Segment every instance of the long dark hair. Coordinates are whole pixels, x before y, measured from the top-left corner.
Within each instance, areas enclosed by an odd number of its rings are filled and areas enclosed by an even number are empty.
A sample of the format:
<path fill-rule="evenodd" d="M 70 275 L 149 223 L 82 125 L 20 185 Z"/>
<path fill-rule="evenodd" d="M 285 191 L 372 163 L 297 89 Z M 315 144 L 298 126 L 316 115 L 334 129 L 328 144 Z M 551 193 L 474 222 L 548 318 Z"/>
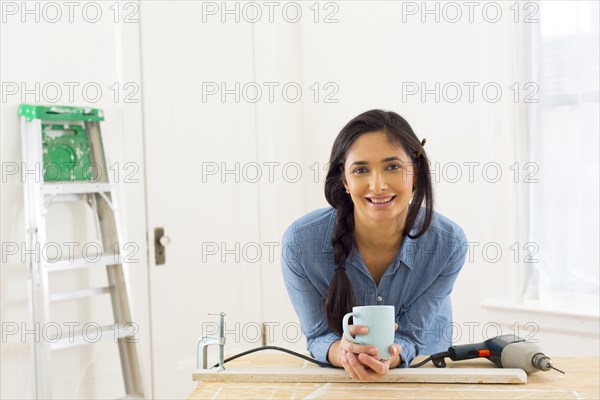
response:
<path fill-rule="evenodd" d="M 416 177 L 416 185 L 413 191 L 413 198 L 409 207 L 403 231 L 403 237 L 414 239 L 424 234 L 430 225 L 433 212 L 433 192 L 429 167 L 429 161 L 421 143 L 406 120 L 394 112 L 375 109 L 363 113 L 354 118 L 340 131 L 333 144 L 325 186 L 325 196 L 329 204 L 336 209 L 336 224 L 332 238 L 335 266 L 334 275 L 329 285 L 325 307 L 329 326 L 332 331 L 342 335 L 341 322 L 343 317 L 356 304 L 354 292 L 345 270 L 345 262 L 352 250 L 354 243 L 354 205 L 343 184 L 344 166 L 348 151 L 359 136 L 363 134 L 378 131 L 384 131 L 390 143 L 400 145 L 410 157 Z M 417 233 L 412 237 L 410 233 L 423 202 L 426 208 L 425 216 Z"/>

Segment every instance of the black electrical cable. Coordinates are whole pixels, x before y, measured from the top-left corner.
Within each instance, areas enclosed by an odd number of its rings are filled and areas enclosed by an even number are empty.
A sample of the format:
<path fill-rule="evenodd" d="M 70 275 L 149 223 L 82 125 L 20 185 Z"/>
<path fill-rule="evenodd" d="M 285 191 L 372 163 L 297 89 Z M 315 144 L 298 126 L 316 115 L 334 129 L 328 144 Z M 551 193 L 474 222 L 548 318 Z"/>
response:
<path fill-rule="evenodd" d="M 429 357 L 422 361 L 416 364 L 410 365 L 409 368 L 417 368 L 427 363 L 432 360 L 432 356 L 429 356 Z"/>
<path fill-rule="evenodd" d="M 264 346 L 245 351 L 243 352 L 225 359 L 224 358 L 223 364 L 238 358 L 258 351 L 269 350 L 275 350 L 287 353 L 296 356 L 305 360 L 313 363 L 322 367 L 331 367 L 331 364 L 321 362 L 309 357 L 304 355 L 281 347 L 273 346 Z M 416 368 L 421 366 L 432 360 L 432 356 L 429 356 L 428 358 L 416 364 L 410 366 L 410 368 Z M 219 363 L 217 363 L 211 367 L 214 368 L 219 367 Z"/>
<path fill-rule="evenodd" d="M 410 368 L 417 368 L 431 361 L 432 361 L 435 367 L 441 368 L 446 367 L 445 358 L 450 356 L 449 352 L 445 351 L 447 352 L 442 352 L 433 354 L 424 360 L 416 364 L 410 366 Z"/>
<path fill-rule="evenodd" d="M 308 361 L 316 364 L 323 367 L 331 367 L 331 364 L 321 362 L 314 359 L 293 351 L 283 348 L 275 346 L 263 346 L 246 351 L 230 357 L 224 360 L 224 364 L 230 361 L 257 351 L 268 350 L 275 350 L 284 352 L 301 358 Z M 212 368 L 218 367 L 220 363 L 216 363 Z"/>

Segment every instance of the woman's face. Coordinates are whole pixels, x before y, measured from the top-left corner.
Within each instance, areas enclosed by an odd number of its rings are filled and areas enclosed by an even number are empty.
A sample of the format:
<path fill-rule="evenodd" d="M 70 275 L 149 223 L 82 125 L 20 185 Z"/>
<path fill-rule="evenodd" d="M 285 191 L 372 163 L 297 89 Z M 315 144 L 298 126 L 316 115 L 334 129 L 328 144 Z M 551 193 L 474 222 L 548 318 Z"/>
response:
<path fill-rule="evenodd" d="M 413 186 L 415 182 L 412 162 L 401 146 L 390 143 L 382 130 L 361 135 L 354 143 L 346 155 L 346 161 L 344 165 L 344 185 L 349 192 L 354 204 L 355 214 L 364 220 L 388 220 L 397 218 L 401 219 L 406 218 L 409 201 L 411 197 Z"/>

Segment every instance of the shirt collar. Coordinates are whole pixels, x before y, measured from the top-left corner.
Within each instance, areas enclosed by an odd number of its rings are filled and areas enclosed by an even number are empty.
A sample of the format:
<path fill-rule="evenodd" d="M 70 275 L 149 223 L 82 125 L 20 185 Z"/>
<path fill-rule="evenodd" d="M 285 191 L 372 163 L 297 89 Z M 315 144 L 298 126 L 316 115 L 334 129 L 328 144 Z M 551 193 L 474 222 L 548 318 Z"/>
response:
<path fill-rule="evenodd" d="M 399 257 L 397 257 L 397 260 L 405 264 L 409 269 L 414 270 L 414 265 L 417 244 L 416 239 L 412 239 L 407 236 L 405 236 L 401 246 Z M 410 234 L 413 235 L 417 233 L 417 229 L 414 228 L 410 230 Z M 399 266 L 397 261 L 395 268 Z"/>

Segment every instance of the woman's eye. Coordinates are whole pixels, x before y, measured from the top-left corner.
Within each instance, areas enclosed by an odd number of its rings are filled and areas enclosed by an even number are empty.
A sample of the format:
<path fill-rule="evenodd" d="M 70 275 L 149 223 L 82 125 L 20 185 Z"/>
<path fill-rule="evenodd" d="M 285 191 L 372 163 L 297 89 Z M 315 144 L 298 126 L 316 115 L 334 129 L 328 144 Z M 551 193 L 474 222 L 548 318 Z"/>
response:
<path fill-rule="evenodd" d="M 387 169 L 395 171 L 397 170 L 401 170 L 402 169 L 402 165 L 398 164 L 392 164 L 388 166 L 387 165 Z M 353 169 L 353 173 L 359 174 L 363 174 L 368 172 L 368 169 L 364 167 L 361 167 L 354 170 Z"/>

